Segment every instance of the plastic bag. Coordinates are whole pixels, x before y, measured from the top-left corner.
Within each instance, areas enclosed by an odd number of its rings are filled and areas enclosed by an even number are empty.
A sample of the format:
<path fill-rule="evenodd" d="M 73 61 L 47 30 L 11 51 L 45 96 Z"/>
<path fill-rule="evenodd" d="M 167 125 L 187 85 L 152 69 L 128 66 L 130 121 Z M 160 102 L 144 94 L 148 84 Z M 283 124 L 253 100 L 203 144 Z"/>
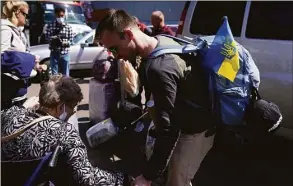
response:
<path fill-rule="evenodd" d="M 127 61 L 121 60 L 118 61 L 119 69 L 119 76 L 121 84 L 125 91 L 130 94 L 131 97 L 134 97 L 138 95 L 139 93 L 139 83 L 140 85 L 138 74 L 134 68 L 133 68 L 132 64 Z"/>
<path fill-rule="evenodd" d="M 150 131 L 155 130 L 155 126 L 153 122 L 151 122 L 149 127 L 148 130 L 146 141 L 146 147 L 145 152 L 147 159 L 148 160 L 149 160 L 153 152 L 155 141 L 156 138 L 155 137 L 150 135 Z"/>
<path fill-rule="evenodd" d="M 118 131 L 119 130 L 117 126 L 116 127 L 110 118 L 108 119 L 103 121 L 93 126 L 86 132 L 86 136 L 89 143 L 90 147 L 94 148 L 103 143 L 107 141 L 113 137 L 117 135 Z"/>

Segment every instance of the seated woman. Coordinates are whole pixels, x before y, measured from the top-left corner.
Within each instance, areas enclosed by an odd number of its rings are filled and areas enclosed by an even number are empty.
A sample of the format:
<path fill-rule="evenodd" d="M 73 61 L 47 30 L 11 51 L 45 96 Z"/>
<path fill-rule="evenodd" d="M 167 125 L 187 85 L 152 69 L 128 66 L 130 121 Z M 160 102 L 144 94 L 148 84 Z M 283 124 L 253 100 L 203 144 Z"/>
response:
<path fill-rule="evenodd" d="M 1 111 L 1 133 L 2 137 L 10 135 L 14 133 L 19 129 L 28 124 L 37 118 L 47 115 L 53 116 L 54 117 L 41 121 L 34 125 L 17 137 L 5 142 L 2 142 L 2 160 L 29 160 L 44 156 L 46 152 L 53 151 L 56 147 L 58 145 L 62 147 L 61 153 L 65 155 L 68 168 L 76 185 L 109 185 L 113 186 L 118 185 L 123 185 L 124 177 L 122 173 L 102 170 L 97 167 L 93 167 L 88 160 L 87 155 L 86 148 L 77 132 L 72 125 L 65 122 L 74 112 L 73 109 L 83 98 L 81 90 L 78 84 L 71 77 L 63 77 L 60 75 L 54 75 L 41 88 L 39 95 L 39 101 L 40 105 L 39 109 L 34 112 L 32 110 L 17 106 L 13 106 L 7 109 Z"/>

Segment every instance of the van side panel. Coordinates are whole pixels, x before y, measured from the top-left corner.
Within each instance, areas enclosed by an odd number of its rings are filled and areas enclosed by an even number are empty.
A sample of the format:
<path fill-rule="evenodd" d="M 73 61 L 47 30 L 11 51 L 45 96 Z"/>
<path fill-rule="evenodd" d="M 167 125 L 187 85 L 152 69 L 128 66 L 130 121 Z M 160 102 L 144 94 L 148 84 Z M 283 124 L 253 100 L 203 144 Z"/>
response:
<path fill-rule="evenodd" d="M 260 71 L 261 81 L 260 88 L 260 92 L 263 98 L 276 103 L 280 108 L 283 115 L 284 121 L 281 125 L 282 128 L 277 131 L 281 133 L 280 135 L 288 137 L 289 139 L 293 139 L 293 123 L 292 94 L 293 96 L 292 87 L 292 54 L 292 39 L 286 40 L 282 38 L 282 40 L 270 38 L 265 38 L 272 36 L 266 32 L 274 30 L 260 30 L 260 34 L 264 32 L 264 39 L 260 38 L 248 38 L 246 37 L 249 18 L 249 11 L 253 2 L 248 2 L 245 8 L 243 24 L 241 30 L 241 37 L 235 37 L 236 42 L 237 41 L 249 50 L 257 65 Z M 194 12 L 197 11 L 196 6 L 198 2 L 191 1 L 184 23 L 183 31 L 181 37 L 188 39 L 194 38 L 197 35 L 202 35 L 199 33 L 193 34 L 190 27 Z M 291 30 L 289 17 L 286 19 L 282 19 L 283 23 L 288 25 L 287 29 Z M 282 17 L 280 16 L 288 14 L 285 12 L 276 12 L 272 15 Z M 280 27 L 278 31 L 283 32 Z M 279 21 L 274 20 L 276 24 Z M 207 14 L 210 10 L 206 10 Z M 276 34 L 276 36 L 280 36 L 280 34 Z M 271 21 L 270 19 L 265 21 Z M 288 35 L 285 32 L 284 35 Z M 271 4 L 269 6 L 273 7 Z"/>

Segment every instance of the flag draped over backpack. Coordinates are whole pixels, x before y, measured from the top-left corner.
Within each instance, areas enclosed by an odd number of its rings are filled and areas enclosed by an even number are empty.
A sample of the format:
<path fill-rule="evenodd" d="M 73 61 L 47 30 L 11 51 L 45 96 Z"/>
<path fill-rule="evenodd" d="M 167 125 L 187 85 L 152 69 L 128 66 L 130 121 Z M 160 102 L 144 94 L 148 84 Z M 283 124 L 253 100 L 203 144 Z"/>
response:
<path fill-rule="evenodd" d="M 228 21 L 227 17 L 224 17 L 223 23 L 221 27 L 219 29 L 206 55 L 206 62 L 208 63 L 204 64 L 208 66 L 213 66 L 215 72 L 233 82 L 240 68 L 238 51 L 236 47 L 236 43 L 233 37 Z"/>
<path fill-rule="evenodd" d="M 194 62 L 200 65 L 191 69 L 191 71 L 199 69 L 203 71 L 202 76 L 198 77 L 202 82 L 207 83 L 208 91 L 208 104 L 204 106 L 206 110 L 210 111 L 216 122 L 222 124 L 233 126 L 244 124 L 244 115 L 247 107 L 250 102 L 251 93 L 251 89 L 253 86 L 253 80 L 259 82 L 259 72 L 249 52 L 242 46 L 234 40 L 228 21 L 228 17 L 224 17 L 222 24 L 215 36 L 196 37 L 194 43 L 169 36 L 164 37 L 170 37 L 177 41 L 179 45 L 165 45 L 157 47 L 150 55 L 149 58 L 153 58 L 165 54 L 190 54 L 195 53 L 200 55 L 200 62 L 196 58 Z M 193 106 L 196 108 L 200 108 L 202 106 L 196 105 L 199 103 L 193 102 Z M 189 81 L 195 83 L 190 86 L 196 86 L 198 89 L 198 82 L 194 81 Z M 194 71 L 195 74 L 199 72 Z"/>
<path fill-rule="evenodd" d="M 216 113 L 223 124 L 234 125 L 242 124 L 243 119 L 246 108 L 249 102 L 250 89 L 252 85 L 249 75 L 247 63 L 249 63 L 248 54 L 245 53 L 243 48 L 234 40 L 228 21 L 228 17 L 224 17 L 223 22 L 216 34 L 210 45 L 209 43 L 208 49 L 204 57 L 203 62 L 204 67 L 207 71 L 209 85 L 210 99 L 212 104 L 211 108 Z"/>

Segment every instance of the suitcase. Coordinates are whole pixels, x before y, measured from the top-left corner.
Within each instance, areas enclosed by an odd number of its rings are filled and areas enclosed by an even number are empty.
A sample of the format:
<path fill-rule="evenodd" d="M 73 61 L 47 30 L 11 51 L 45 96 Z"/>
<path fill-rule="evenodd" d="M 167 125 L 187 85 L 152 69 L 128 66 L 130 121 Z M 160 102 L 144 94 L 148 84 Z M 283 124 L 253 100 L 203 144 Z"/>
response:
<path fill-rule="evenodd" d="M 109 113 L 111 108 L 115 106 L 119 100 L 120 99 L 120 95 L 119 82 L 115 82 L 104 83 L 100 82 L 93 78 L 92 78 L 89 83 L 89 113 L 90 121 L 94 123 L 98 123 L 110 117 Z"/>

